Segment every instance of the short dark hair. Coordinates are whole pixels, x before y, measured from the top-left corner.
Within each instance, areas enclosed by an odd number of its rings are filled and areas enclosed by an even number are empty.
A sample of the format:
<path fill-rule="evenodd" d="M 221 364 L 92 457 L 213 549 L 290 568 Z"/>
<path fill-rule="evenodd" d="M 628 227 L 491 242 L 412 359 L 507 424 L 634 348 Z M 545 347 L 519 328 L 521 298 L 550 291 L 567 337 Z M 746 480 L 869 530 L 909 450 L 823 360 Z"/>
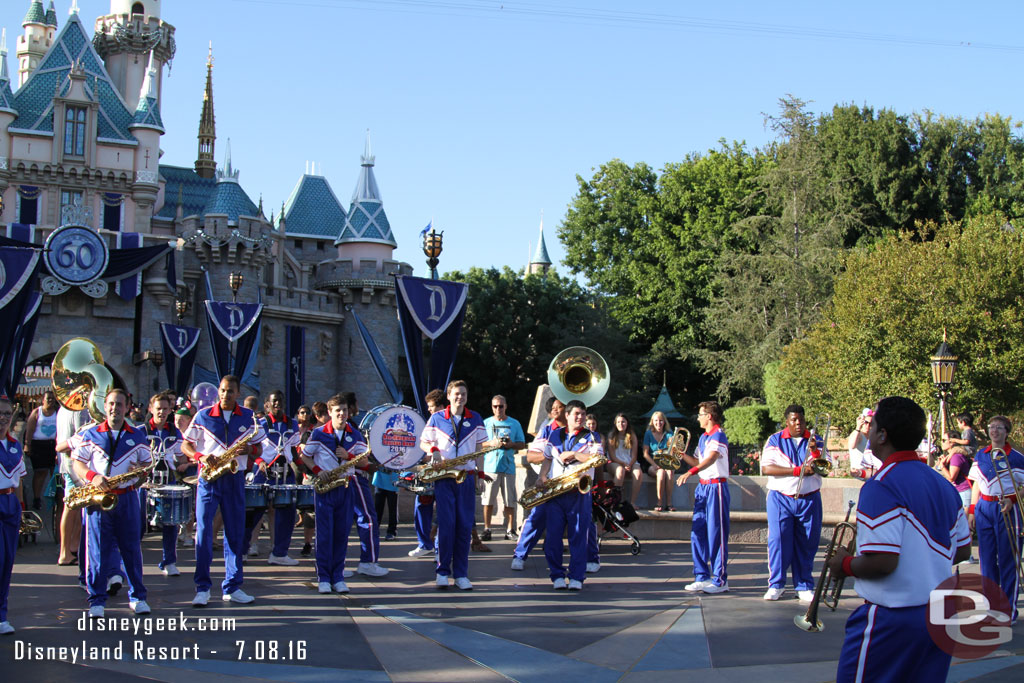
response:
<path fill-rule="evenodd" d="M 912 399 L 899 396 L 890 396 L 880 400 L 876 408 L 873 418 L 876 430 L 885 430 L 890 443 L 897 450 L 915 450 L 926 434 L 926 418 L 924 410 Z"/>
<path fill-rule="evenodd" d="M 446 396 L 452 389 L 460 387 L 468 389 L 466 382 L 463 380 L 453 380 L 448 383 L 445 392 Z"/>
<path fill-rule="evenodd" d="M 347 399 L 347 394 L 338 393 L 330 397 L 326 403 L 326 407 L 329 409 L 336 406 L 345 406 L 347 409 L 350 404 Z"/>
<path fill-rule="evenodd" d="M 171 403 L 173 409 L 174 403 L 170 392 L 166 391 L 162 391 L 153 395 L 150 399 L 148 405 L 152 406 L 156 402 L 165 400 Z"/>
<path fill-rule="evenodd" d="M 973 427 L 973 416 L 968 412 L 964 412 L 955 416 L 955 420 L 956 419 L 963 422 L 969 427 Z"/>
<path fill-rule="evenodd" d="M 312 409 L 313 413 L 318 419 L 327 416 L 328 410 L 327 404 L 321 401 L 313 402 Z"/>
<path fill-rule="evenodd" d="M 549 397 L 545 403 L 545 414 L 550 413 L 552 409 L 555 402 L 562 402 L 555 396 L 553 395 Z"/>
<path fill-rule="evenodd" d="M 236 389 L 240 389 L 240 381 L 238 377 L 234 375 L 225 375 L 221 378 L 220 383 L 227 381 L 235 385 Z"/>
<path fill-rule="evenodd" d="M 574 409 L 578 408 L 586 414 L 587 408 L 585 404 L 581 400 L 573 399 L 566 403 L 565 406 L 566 413 L 567 415 Z"/>
<path fill-rule="evenodd" d="M 104 398 L 104 404 L 108 398 L 113 395 L 119 395 L 123 396 L 126 407 L 131 408 L 131 401 L 129 396 L 126 390 L 116 387 L 109 390 Z"/>
<path fill-rule="evenodd" d="M 446 401 L 445 393 L 439 389 L 434 389 L 427 393 L 424 399 L 425 403 L 433 403 L 438 406 L 443 406 Z"/>
<path fill-rule="evenodd" d="M 698 404 L 698 410 L 703 409 L 710 415 L 713 422 L 717 425 L 721 425 L 724 419 L 722 409 L 720 405 L 717 401 L 705 401 Z"/>
<path fill-rule="evenodd" d="M 798 404 L 793 403 L 786 407 L 784 414 L 786 416 L 793 414 L 805 415 L 805 411 L 803 406 Z"/>
<path fill-rule="evenodd" d="M 264 402 L 264 406 L 268 411 L 273 397 L 278 396 L 283 404 L 285 397 L 283 391 L 277 389 L 270 392 L 267 396 Z"/>

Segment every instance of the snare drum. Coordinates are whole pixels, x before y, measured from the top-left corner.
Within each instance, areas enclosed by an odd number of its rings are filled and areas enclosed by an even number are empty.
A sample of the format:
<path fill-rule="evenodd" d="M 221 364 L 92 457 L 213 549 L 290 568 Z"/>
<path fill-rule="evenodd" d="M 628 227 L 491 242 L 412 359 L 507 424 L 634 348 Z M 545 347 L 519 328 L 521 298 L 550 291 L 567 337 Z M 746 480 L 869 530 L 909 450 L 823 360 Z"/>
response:
<path fill-rule="evenodd" d="M 295 485 L 296 493 L 296 503 L 299 510 L 313 510 L 315 507 L 315 493 L 313 485 Z"/>
<path fill-rule="evenodd" d="M 421 460 L 424 454 L 419 447 L 419 438 L 425 426 L 425 422 L 418 412 L 409 407 L 395 404 L 386 404 L 373 408 L 363 419 L 360 426 L 374 459 L 386 470 L 397 471 L 408 469 Z"/>
<path fill-rule="evenodd" d="M 293 506 L 296 502 L 297 490 L 299 486 L 292 484 L 283 484 L 279 485 L 273 485 L 269 486 L 268 498 L 271 506 L 275 508 L 287 508 Z"/>
<path fill-rule="evenodd" d="M 189 521 L 191 515 L 193 498 L 191 489 L 186 486 L 171 485 L 149 490 L 147 498 L 147 504 L 151 512 L 150 517 L 154 525 L 173 525 L 182 524 Z"/>
<path fill-rule="evenodd" d="M 250 484 L 245 485 L 245 505 L 246 509 L 266 508 L 267 504 L 267 487 L 263 484 Z"/>

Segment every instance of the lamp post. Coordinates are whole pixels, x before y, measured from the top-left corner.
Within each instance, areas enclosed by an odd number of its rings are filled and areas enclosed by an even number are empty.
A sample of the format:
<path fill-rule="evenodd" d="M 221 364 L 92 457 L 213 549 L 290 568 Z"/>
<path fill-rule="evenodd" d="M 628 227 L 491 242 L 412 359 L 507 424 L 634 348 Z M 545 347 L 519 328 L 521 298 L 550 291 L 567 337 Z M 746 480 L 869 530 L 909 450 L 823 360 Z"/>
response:
<path fill-rule="evenodd" d="M 233 299 L 233 303 L 237 303 L 237 295 L 243 284 L 244 280 L 244 275 L 239 271 L 229 273 L 229 286 L 232 292 Z"/>
<path fill-rule="evenodd" d="M 190 302 L 186 299 L 177 299 L 175 302 L 175 310 L 179 325 L 181 325 L 184 317 L 187 313 L 190 305 Z"/>
<path fill-rule="evenodd" d="M 422 246 L 423 252 L 427 258 L 427 264 L 431 272 L 431 279 L 438 279 L 438 275 L 436 270 L 443 247 L 442 243 L 443 239 L 443 233 L 437 233 L 432 226 L 429 233 L 423 235 L 423 242 Z"/>
<path fill-rule="evenodd" d="M 930 365 L 932 376 L 932 381 L 936 390 L 935 397 L 939 399 L 939 415 L 940 433 L 944 440 L 947 433 L 947 403 L 953 392 L 951 388 L 958 363 L 958 357 L 949 346 L 946 339 L 946 332 L 944 331 L 943 340 L 930 358 Z M 929 452 L 929 465 L 933 464 L 934 457 Z"/>

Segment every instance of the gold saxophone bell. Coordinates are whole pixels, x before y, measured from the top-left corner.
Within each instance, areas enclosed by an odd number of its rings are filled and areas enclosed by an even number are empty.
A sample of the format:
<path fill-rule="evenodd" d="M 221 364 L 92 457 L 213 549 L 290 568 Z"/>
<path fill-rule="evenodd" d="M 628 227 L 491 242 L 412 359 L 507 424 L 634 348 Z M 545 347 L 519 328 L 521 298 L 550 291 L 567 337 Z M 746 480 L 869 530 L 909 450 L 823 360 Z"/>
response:
<path fill-rule="evenodd" d="M 66 409 L 77 412 L 86 407 L 92 418 L 101 423 L 105 418 L 104 402 L 107 394 L 113 387 L 113 376 L 104 364 L 102 355 L 97 345 L 89 339 L 79 337 L 71 339 L 62 346 L 55 355 L 51 367 L 51 382 L 57 401 Z"/>
<path fill-rule="evenodd" d="M 576 346 L 565 349 L 557 354 L 551 362 L 548 371 L 548 382 L 555 397 L 564 404 L 574 399 L 581 401 L 588 407 L 595 405 L 605 396 L 610 385 L 610 374 L 607 364 L 601 355 L 588 347 Z"/>

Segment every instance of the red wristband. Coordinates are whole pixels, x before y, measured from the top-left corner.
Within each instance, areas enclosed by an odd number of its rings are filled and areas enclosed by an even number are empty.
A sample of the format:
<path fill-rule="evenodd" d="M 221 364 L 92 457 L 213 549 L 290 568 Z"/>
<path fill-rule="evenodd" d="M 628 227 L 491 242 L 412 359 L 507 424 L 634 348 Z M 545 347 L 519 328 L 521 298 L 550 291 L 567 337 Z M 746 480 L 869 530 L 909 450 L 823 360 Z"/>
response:
<path fill-rule="evenodd" d="M 254 466 L 257 467 L 261 464 L 264 463 L 263 459 L 258 457 L 254 461 Z"/>
<path fill-rule="evenodd" d="M 440 452 L 440 450 L 438 447 L 434 446 L 432 446 L 430 452 L 431 454 Z"/>
<path fill-rule="evenodd" d="M 695 466 L 688 470 L 688 474 L 693 475 L 697 475 L 700 471 L 699 467 Z"/>
<path fill-rule="evenodd" d="M 852 577 L 856 577 L 852 569 L 852 562 L 854 558 L 851 554 L 843 558 L 842 565 L 842 570 L 845 575 Z"/>
<path fill-rule="evenodd" d="M 968 508 L 968 512 L 967 513 L 968 515 L 975 514 L 975 504 L 970 504 Z"/>
<path fill-rule="evenodd" d="M 314 465 L 313 469 L 312 470 L 314 475 L 318 475 L 321 471 L 324 471 L 319 467 Z"/>
<path fill-rule="evenodd" d="M 797 466 L 799 467 L 794 467 L 793 472 L 793 476 L 800 476 L 802 468 L 802 467 Z"/>
<path fill-rule="evenodd" d="M 95 477 L 99 476 L 97 472 L 90 470 L 89 470 L 86 475 L 86 479 L 90 482 L 92 482 Z"/>
<path fill-rule="evenodd" d="M 194 457 L 193 455 L 193 459 L 197 462 L 199 462 L 204 455 L 203 453 L 196 451 Z"/>

